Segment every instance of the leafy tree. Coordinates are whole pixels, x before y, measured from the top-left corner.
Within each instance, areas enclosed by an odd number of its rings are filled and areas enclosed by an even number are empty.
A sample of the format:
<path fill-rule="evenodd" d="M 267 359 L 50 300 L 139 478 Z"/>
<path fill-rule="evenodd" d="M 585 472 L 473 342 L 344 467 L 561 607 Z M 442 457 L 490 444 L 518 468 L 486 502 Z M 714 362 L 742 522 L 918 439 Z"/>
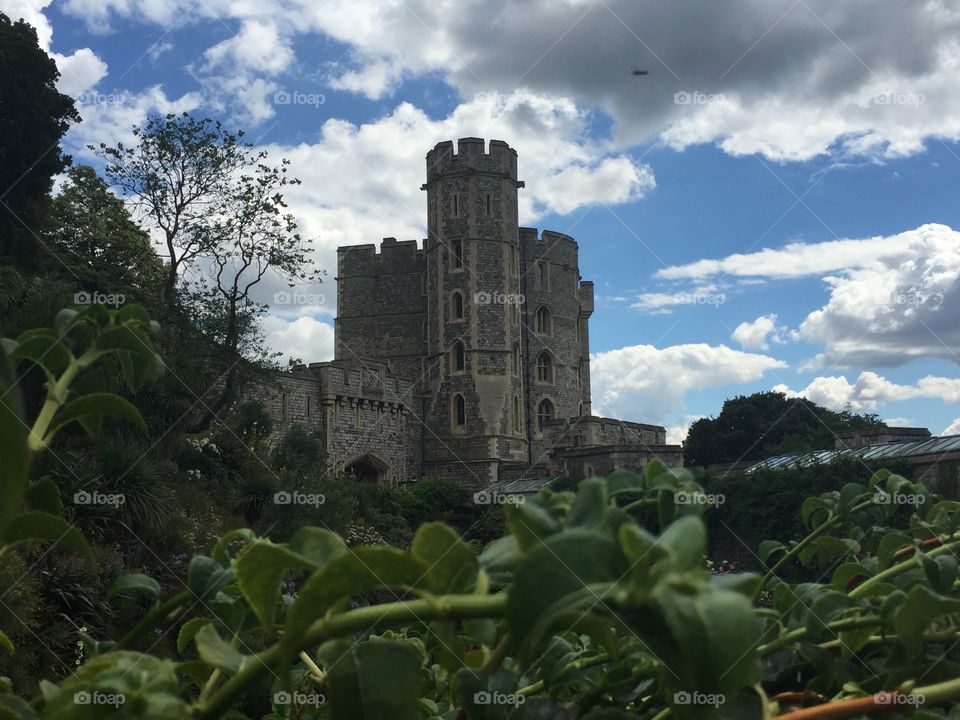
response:
<path fill-rule="evenodd" d="M 684 444 L 685 465 L 698 466 L 747 460 L 758 460 L 782 453 L 833 448 L 834 434 L 839 431 L 880 426 L 883 422 L 875 415 L 854 413 L 848 410 L 838 413 L 820 406 L 804 398 L 788 398 L 779 392 L 761 392 L 746 396 L 740 396 L 726 400 L 718 417 L 701 419 L 692 424 Z"/>
<path fill-rule="evenodd" d="M 61 152 L 59 142 L 71 123 L 80 121 L 72 99 L 56 89 L 59 73 L 53 59 L 39 47 L 36 31 L 22 19 L 13 23 L 8 16 L 0 13 L 0 262 L 23 268 L 35 268 L 38 251 L 38 240 L 52 185 L 52 178 L 69 164 L 70 159 Z"/>
<path fill-rule="evenodd" d="M 76 281 L 81 290 L 125 295 L 127 300 L 151 301 L 155 305 L 165 271 L 153 248 L 148 235 L 131 218 L 123 202 L 111 193 L 105 184 L 90 166 L 74 166 L 67 171 L 67 180 L 60 194 L 53 199 L 47 224 L 50 250 Z"/>

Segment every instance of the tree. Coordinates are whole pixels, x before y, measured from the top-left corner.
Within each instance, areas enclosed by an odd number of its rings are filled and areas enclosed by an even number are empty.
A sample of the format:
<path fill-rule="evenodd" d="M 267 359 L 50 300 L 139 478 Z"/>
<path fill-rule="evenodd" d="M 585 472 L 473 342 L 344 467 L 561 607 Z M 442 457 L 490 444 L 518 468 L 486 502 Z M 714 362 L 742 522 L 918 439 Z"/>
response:
<path fill-rule="evenodd" d="M 49 250 L 76 281 L 81 290 L 125 295 L 126 299 L 153 300 L 160 289 L 164 272 L 163 265 L 155 253 L 148 234 L 133 222 L 123 202 L 111 193 L 105 184 L 90 166 L 76 166 L 67 170 L 68 179 L 60 194 L 53 199 L 48 224 Z"/>
<path fill-rule="evenodd" d="M 0 261 L 26 270 L 35 267 L 40 228 L 48 205 L 53 176 L 61 172 L 69 163 L 69 157 L 62 153 L 58 143 L 71 124 L 80 120 L 72 99 L 55 88 L 59 73 L 53 59 L 39 47 L 36 30 L 22 20 L 15 22 L 0 12 Z"/>
<path fill-rule="evenodd" d="M 726 400 L 718 417 L 701 419 L 692 424 L 684 444 L 685 465 L 695 466 L 734 462 L 742 460 L 757 460 L 781 453 L 833 448 L 834 433 L 844 430 L 880 426 L 883 422 L 875 415 L 860 415 L 847 410 L 837 413 L 804 398 L 787 398 L 784 394 L 775 392 L 761 392 L 746 396 L 740 396 Z"/>
<path fill-rule="evenodd" d="M 250 146 L 241 143 L 243 132 L 231 133 L 210 118 L 196 119 L 186 113 L 182 115 L 151 116 L 143 126 L 132 129 L 138 142 L 129 147 L 120 142 L 113 148 L 101 143 L 99 148 L 91 147 L 105 162 L 105 172 L 108 182 L 133 201 L 143 221 L 160 231 L 168 262 L 163 289 L 168 308 L 175 311 L 180 309 L 178 298 L 181 277 L 184 267 L 209 254 L 217 239 L 207 229 L 210 212 L 222 204 L 223 198 L 229 195 L 233 175 L 252 162 Z"/>

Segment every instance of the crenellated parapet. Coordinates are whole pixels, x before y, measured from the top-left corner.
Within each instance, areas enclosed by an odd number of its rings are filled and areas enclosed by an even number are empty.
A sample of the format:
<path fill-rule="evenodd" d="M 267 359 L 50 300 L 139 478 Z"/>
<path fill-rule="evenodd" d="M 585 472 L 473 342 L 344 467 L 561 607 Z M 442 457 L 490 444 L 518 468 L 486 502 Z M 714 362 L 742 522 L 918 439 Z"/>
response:
<path fill-rule="evenodd" d="M 399 241 L 392 237 L 383 239 L 380 244 L 368 244 L 338 247 L 338 278 L 359 275 L 393 274 L 412 272 L 422 272 L 425 268 L 425 256 L 421 245 L 415 240 Z"/>
<path fill-rule="evenodd" d="M 443 176 L 480 173 L 500 176 L 512 180 L 517 187 L 523 187 L 524 183 L 517 178 L 517 153 L 505 142 L 498 140 L 490 140 L 489 151 L 485 151 L 485 141 L 481 138 L 470 137 L 458 139 L 456 151 L 451 141 L 440 142 L 428 153 L 426 159 L 427 181 L 422 189 L 426 189 L 431 183 Z"/>

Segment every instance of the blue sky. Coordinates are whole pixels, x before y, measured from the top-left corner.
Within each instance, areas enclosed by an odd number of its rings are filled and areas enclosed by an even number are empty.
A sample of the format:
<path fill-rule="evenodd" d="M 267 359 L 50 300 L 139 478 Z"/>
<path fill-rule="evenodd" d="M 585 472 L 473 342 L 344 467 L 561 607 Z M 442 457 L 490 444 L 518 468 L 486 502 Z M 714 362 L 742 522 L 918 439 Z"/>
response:
<path fill-rule="evenodd" d="M 289 157 L 304 183 L 289 200 L 322 265 L 333 275 L 336 245 L 424 237 L 423 155 L 437 141 L 471 135 L 506 140 L 519 152 L 523 223 L 570 233 L 580 242 L 582 275 L 595 282 L 598 301 L 591 328 L 594 405 L 603 414 L 664 424 L 677 440 L 694 417 L 716 414 L 726 397 L 777 387 L 832 407 L 874 412 L 894 422 L 960 433 L 960 233 L 956 195 L 960 173 L 959 13 L 949 1 L 905 4 L 891 0 L 739 0 L 731 5 L 690 0 L 669 3 L 575 0 L 565 3 L 263 0 L 254 4 L 207 0 L 0 0 L 0 9 L 31 22 L 62 70 L 61 88 L 76 97 L 84 120 L 65 139 L 78 162 L 96 163 L 83 146 L 120 140 L 149 113 L 186 110 L 220 118 L 275 155 Z M 264 327 L 274 348 L 310 361 L 332 356 L 333 281 L 301 291 L 312 296 L 300 304 L 273 307 Z M 263 289 L 268 302 L 281 284 Z"/>

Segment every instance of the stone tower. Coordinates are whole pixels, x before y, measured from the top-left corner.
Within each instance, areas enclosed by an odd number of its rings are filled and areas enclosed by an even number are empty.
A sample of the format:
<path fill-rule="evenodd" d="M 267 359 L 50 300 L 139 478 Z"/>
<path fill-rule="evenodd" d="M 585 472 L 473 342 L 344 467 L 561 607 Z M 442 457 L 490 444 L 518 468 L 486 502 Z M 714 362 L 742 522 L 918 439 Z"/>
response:
<path fill-rule="evenodd" d="M 462 480 L 477 487 L 496 478 L 500 462 L 525 462 L 528 457 L 527 419 L 522 352 L 522 304 L 517 192 L 524 184 L 517 179 L 517 153 L 502 141 L 490 141 L 488 153 L 481 138 L 462 138 L 454 152 L 453 142 L 441 142 L 427 156 L 427 183 L 428 237 L 425 245 L 427 272 L 425 403 L 425 475 L 469 476 Z"/>

